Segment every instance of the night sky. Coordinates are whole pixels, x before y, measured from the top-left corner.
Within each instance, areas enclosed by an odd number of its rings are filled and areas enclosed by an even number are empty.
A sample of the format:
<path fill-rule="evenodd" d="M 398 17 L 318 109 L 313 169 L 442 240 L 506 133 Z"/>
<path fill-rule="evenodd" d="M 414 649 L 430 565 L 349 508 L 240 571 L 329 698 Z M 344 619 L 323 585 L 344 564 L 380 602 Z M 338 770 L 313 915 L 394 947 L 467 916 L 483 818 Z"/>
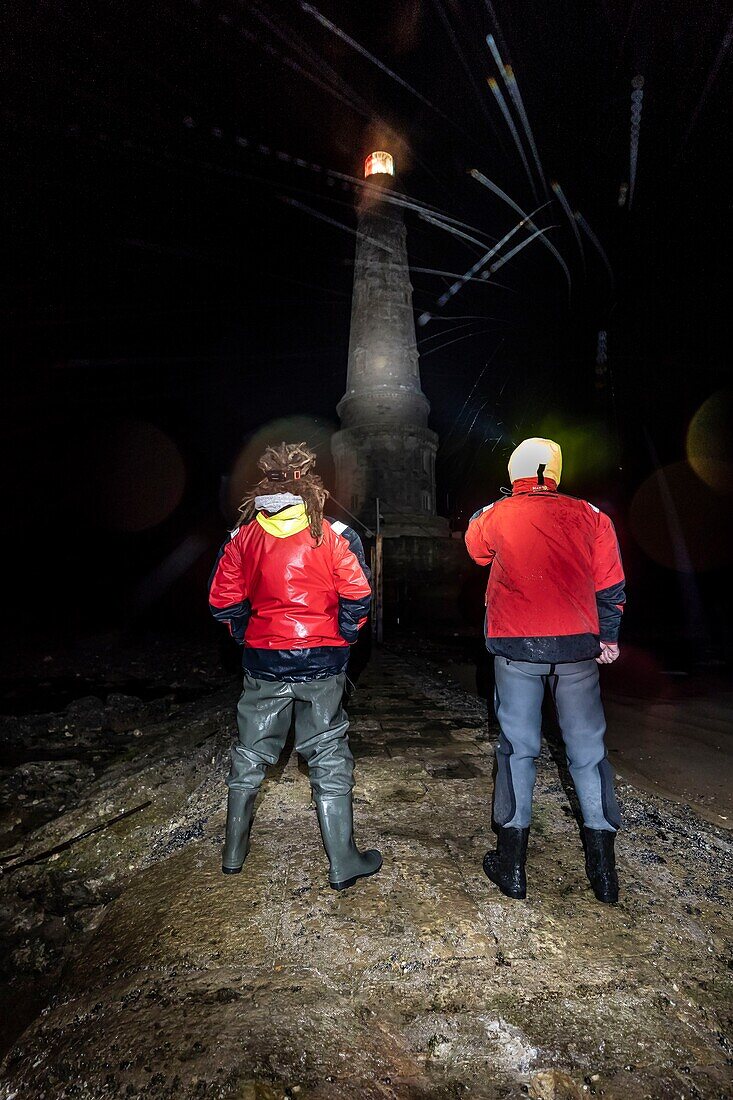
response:
<path fill-rule="evenodd" d="M 205 581 L 214 547 L 230 521 L 225 480 L 251 434 L 277 418 L 308 417 L 329 478 L 328 431 L 345 385 L 357 189 L 340 175 L 360 177 L 364 154 L 384 146 L 395 154 L 398 190 L 481 233 L 487 248 L 520 218 L 468 173 L 477 168 L 527 212 L 546 202 L 528 146 L 538 202 L 485 78 L 500 76 L 484 39 L 489 32 L 515 72 L 547 181 L 557 180 L 602 243 L 613 270 L 613 285 L 597 249 L 582 231 L 583 260 L 568 219 L 556 199 L 535 216 L 571 270 L 572 292 L 551 253 L 535 240 L 484 284 L 469 283 L 440 311 L 435 303 L 454 278 L 413 271 L 415 315 L 432 310 L 437 318 L 419 329 L 422 381 L 444 446 L 439 456 L 438 508 L 460 529 L 476 507 L 498 496 L 512 447 L 527 435 L 552 434 L 566 450 L 565 491 L 589 497 L 610 511 L 617 524 L 630 578 L 629 630 L 638 637 L 688 639 L 700 653 L 725 653 L 731 609 L 723 518 L 730 503 L 723 433 L 731 402 L 714 396 L 701 430 L 717 463 L 713 487 L 684 465 L 687 427 L 702 403 L 730 383 L 728 362 L 730 187 L 722 167 L 730 129 L 730 10 L 711 0 L 646 5 L 638 0 L 509 4 L 504 0 L 317 0 L 317 11 L 399 77 L 400 84 L 296 1 L 181 0 L 175 3 L 13 3 L 5 36 L 3 322 L 6 363 L 2 450 L 14 578 L 7 603 L 15 630 L 39 643 L 164 612 L 185 620 L 205 612 Z M 406 220 L 412 266 L 462 274 L 482 250 L 410 212 Z M 628 185 L 632 79 L 644 77 L 634 201 L 619 205 L 620 187 Z M 596 375 L 598 331 L 609 333 L 606 371 Z"/>

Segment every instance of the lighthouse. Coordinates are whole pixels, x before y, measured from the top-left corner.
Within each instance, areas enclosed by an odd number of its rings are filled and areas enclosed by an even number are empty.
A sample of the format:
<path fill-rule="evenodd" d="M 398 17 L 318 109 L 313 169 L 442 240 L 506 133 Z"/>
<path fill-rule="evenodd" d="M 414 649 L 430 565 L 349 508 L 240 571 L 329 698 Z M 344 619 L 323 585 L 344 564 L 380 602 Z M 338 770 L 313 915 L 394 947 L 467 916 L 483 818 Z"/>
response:
<path fill-rule="evenodd" d="M 400 206 L 390 201 L 394 178 L 394 162 L 390 153 L 381 150 L 370 153 L 363 166 L 366 183 L 360 195 L 346 390 L 337 408 L 342 429 L 331 439 L 335 466 L 337 499 L 367 527 L 374 528 L 378 498 L 386 537 L 445 537 L 448 533 L 447 521 L 436 513 L 435 460 L 439 438 L 428 426 L 429 403 L 421 388 L 404 222 Z"/>

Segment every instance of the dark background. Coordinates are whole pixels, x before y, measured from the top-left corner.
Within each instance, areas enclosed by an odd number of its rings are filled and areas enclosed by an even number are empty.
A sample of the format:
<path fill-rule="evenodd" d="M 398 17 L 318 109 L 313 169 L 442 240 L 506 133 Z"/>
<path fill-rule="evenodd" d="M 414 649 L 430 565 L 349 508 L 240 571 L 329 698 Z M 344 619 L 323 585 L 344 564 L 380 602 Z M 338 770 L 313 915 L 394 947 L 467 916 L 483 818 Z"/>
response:
<path fill-rule="evenodd" d="M 628 638 L 697 662 L 729 657 L 731 605 L 725 478 L 712 490 L 684 464 L 687 428 L 701 404 L 728 384 L 730 179 L 724 165 L 730 130 L 730 9 L 711 0 L 646 4 L 639 0 L 508 4 L 505 0 L 320 0 L 317 9 L 428 99 L 428 107 L 292 0 L 71 3 L 10 4 L 4 57 L 3 345 L 7 356 L 3 426 L 9 643 L 36 649 L 114 626 L 164 622 L 196 627 L 205 617 L 205 584 L 214 551 L 232 517 L 230 475 L 243 446 L 249 461 L 275 419 L 308 417 L 270 430 L 311 436 L 329 477 L 328 436 L 345 383 L 357 189 L 333 173 L 359 177 L 365 153 L 386 145 L 395 153 L 399 189 L 498 239 L 519 219 L 467 173 L 476 167 L 530 211 L 537 205 L 485 78 L 496 74 L 484 37 L 490 31 L 514 66 L 548 180 L 557 179 L 601 239 L 615 273 L 613 286 L 595 248 L 584 236 L 585 272 L 569 223 L 556 201 L 537 217 L 572 269 L 572 294 L 550 253 L 535 241 L 496 274 L 497 287 L 470 283 L 419 333 L 423 386 L 444 445 L 439 458 L 439 509 L 460 530 L 474 509 L 498 495 L 512 447 L 527 435 L 552 434 L 565 449 L 564 491 L 589 497 L 614 515 L 629 575 Z M 406 217 L 411 265 L 461 273 L 481 251 L 409 213 Z M 618 206 L 619 187 L 628 181 L 631 79 L 645 77 L 634 203 Z M 431 309 L 452 278 L 413 272 L 415 313 Z M 731 399 L 716 397 L 712 449 L 719 459 Z M 595 362 L 598 330 L 608 331 L 608 365 L 599 377 Z M 346 226 L 340 229 L 291 204 L 293 200 Z M 666 477 L 642 486 L 659 467 Z"/>

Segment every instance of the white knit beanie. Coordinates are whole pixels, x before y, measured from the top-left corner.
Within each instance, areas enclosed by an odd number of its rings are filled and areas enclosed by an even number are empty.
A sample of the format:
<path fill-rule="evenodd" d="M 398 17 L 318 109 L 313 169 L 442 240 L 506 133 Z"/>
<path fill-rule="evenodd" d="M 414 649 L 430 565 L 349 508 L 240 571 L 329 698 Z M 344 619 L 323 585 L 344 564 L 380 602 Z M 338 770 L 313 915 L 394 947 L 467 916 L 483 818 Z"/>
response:
<path fill-rule="evenodd" d="M 560 446 L 552 440 L 536 437 L 525 440 L 516 448 L 509 459 L 508 470 L 512 482 L 519 479 L 538 477 L 539 466 L 544 466 L 543 475 L 559 485 L 562 471 L 562 454 Z"/>

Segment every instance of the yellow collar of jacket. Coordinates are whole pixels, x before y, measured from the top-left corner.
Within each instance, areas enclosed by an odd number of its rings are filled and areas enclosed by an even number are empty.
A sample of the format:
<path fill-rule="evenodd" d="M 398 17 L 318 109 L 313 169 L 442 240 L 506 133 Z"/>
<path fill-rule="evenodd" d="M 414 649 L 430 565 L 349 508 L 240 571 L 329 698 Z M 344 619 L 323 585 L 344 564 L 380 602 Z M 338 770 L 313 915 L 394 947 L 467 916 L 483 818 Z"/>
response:
<path fill-rule="evenodd" d="M 265 531 L 277 538 L 284 538 L 300 532 L 310 526 L 304 503 L 299 503 L 288 507 L 271 516 L 263 512 L 259 512 L 256 517 L 257 521 Z"/>

